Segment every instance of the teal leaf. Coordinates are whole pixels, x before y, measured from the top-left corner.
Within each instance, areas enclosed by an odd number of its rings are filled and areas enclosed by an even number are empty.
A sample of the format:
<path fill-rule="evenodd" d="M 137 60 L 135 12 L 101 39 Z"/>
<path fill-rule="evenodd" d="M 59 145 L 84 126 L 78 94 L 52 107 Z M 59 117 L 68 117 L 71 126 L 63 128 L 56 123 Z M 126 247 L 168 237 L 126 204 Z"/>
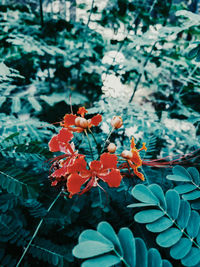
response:
<path fill-rule="evenodd" d="M 145 244 L 143 240 L 139 238 L 135 238 L 137 257 L 136 258 L 136 265 L 134 266 L 141 267 L 145 267 L 149 266 L 146 264 L 148 264 L 147 259 L 148 259 L 147 257 L 148 253 L 147 255 L 147 249 Z"/>
<path fill-rule="evenodd" d="M 189 267 L 189 266 L 193 266 L 197 265 L 200 261 L 200 249 L 198 248 L 192 247 L 192 248 L 188 254 L 181 260 L 182 264 Z"/>
<path fill-rule="evenodd" d="M 163 264 L 162 267 L 173 267 L 171 263 L 167 260 L 163 260 Z"/>
<path fill-rule="evenodd" d="M 136 248 L 135 241 L 134 237 L 132 233 L 129 229 L 130 228 L 121 228 L 118 234 L 119 239 L 124 252 L 124 258 L 127 263 L 132 267 L 135 267 L 136 261 Z"/>
<path fill-rule="evenodd" d="M 194 167 L 189 167 L 187 170 L 190 174 L 194 183 L 197 185 L 200 185 L 200 176 L 198 170 Z"/>
<path fill-rule="evenodd" d="M 168 174 L 167 179 L 175 181 L 182 181 L 189 182 L 193 179 L 192 178 L 189 173 L 188 173 L 184 167 L 180 166 L 175 166 L 172 171 L 173 173 L 173 175 L 169 175 Z"/>
<path fill-rule="evenodd" d="M 191 203 L 191 205 L 192 209 L 199 210 L 200 208 L 200 199 L 196 200 L 195 202 Z"/>
<path fill-rule="evenodd" d="M 187 227 L 187 231 L 188 235 L 192 238 L 196 238 L 198 234 L 200 226 L 200 217 L 198 213 L 199 212 L 193 211 L 191 213 Z"/>
<path fill-rule="evenodd" d="M 147 230 L 148 230 L 155 233 L 157 232 L 159 233 L 167 229 L 173 225 L 173 224 L 172 220 L 171 220 L 166 217 L 163 217 L 159 219 L 152 223 L 146 225 Z"/>
<path fill-rule="evenodd" d="M 28 98 L 27 98 L 29 102 L 32 106 L 34 110 L 39 112 L 40 111 L 42 110 L 42 107 L 39 103 L 34 96 L 28 96 Z"/>
<path fill-rule="evenodd" d="M 99 242 L 95 241 L 87 241 L 79 243 L 77 246 L 75 246 L 72 252 L 74 256 L 81 259 L 97 256 L 102 254 L 107 253 L 113 250 L 114 250 L 114 246 Z"/>
<path fill-rule="evenodd" d="M 172 217 L 171 218 L 175 220 L 178 217 L 180 205 L 180 198 L 178 193 L 174 190 L 168 190 L 166 193 L 167 210 L 168 214 Z"/>
<path fill-rule="evenodd" d="M 157 249 L 151 248 L 148 252 L 148 267 L 162 267 L 162 260 L 160 254 Z"/>
<path fill-rule="evenodd" d="M 100 233 L 114 244 L 115 248 L 122 257 L 123 255 L 123 251 L 117 235 L 116 234 L 114 230 L 110 224 L 106 222 L 100 222 L 97 227 L 97 231 L 100 232 Z"/>
<path fill-rule="evenodd" d="M 170 249 L 170 253 L 171 257 L 172 257 L 177 260 L 184 258 L 189 252 L 190 251 L 192 246 L 192 242 L 187 238 L 182 238 Z"/>
<path fill-rule="evenodd" d="M 152 191 L 152 192 L 159 200 L 160 204 L 163 209 L 167 209 L 165 208 L 167 207 L 165 197 L 162 189 L 159 185 L 155 184 L 152 184 L 147 187 Z"/>
<path fill-rule="evenodd" d="M 175 187 L 174 190 L 175 190 L 180 194 L 182 194 L 190 192 L 196 189 L 196 186 L 192 184 L 188 184 L 190 183 L 181 185 Z"/>
<path fill-rule="evenodd" d="M 175 244 L 179 241 L 182 235 L 182 233 L 179 229 L 175 228 L 170 228 L 163 232 L 158 235 L 156 239 L 157 244 L 163 247 L 170 247 Z"/>
<path fill-rule="evenodd" d="M 187 201 L 183 200 L 181 200 L 180 208 L 179 213 L 177 220 L 178 225 L 183 229 L 188 225 L 189 217 L 190 219 L 191 210 L 190 205 Z"/>
<path fill-rule="evenodd" d="M 103 256 L 99 256 L 85 261 L 81 264 L 81 267 L 86 267 L 103 266 L 108 267 L 113 266 L 117 264 L 121 261 L 120 258 L 114 255 L 101 255 Z"/>
<path fill-rule="evenodd" d="M 189 51 L 188 56 L 189 59 L 192 59 L 197 56 L 198 50 L 199 50 L 199 46 L 197 45 L 196 47 Z"/>
<path fill-rule="evenodd" d="M 0 98 L 0 108 L 6 100 L 6 98 L 7 97 L 3 96 L 1 97 Z"/>
<path fill-rule="evenodd" d="M 14 98 L 13 96 L 11 109 L 12 113 L 19 113 L 21 108 L 21 102 L 19 97 L 15 96 Z"/>
<path fill-rule="evenodd" d="M 135 221 L 141 223 L 150 223 L 155 221 L 165 215 L 163 211 L 159 210 L 151 209 L 149 210 L 147 210 L 139 212 L 134 216 Z"/>
<path fill-rule="evenodd" d="M 145 203 L 158 205 L 159 203 L 159 201 L 155 196 L 145 185 L 139 184 L 134 187 L 132 191 L 132 195 L 138 200 Z"/>
<path fill-rule="evenodd" d="M 112 245 L 112 242 L 106 238 L 100 233 L 94 230 L 92 230 L 88 229 L 90 230 L 86 230 L 81 233 L 79 237 L 79 243 L 87 241 L 95 241 L 103 243 L 110 245 Z"/>
<path fill-rule="evenodd" d="M 188 179 L 189 182 L 190 180 L 191 182 L 192 178 L 189 173 L 184 167 L 178 165 L 174 167 L 172 171 L 174 175 L 178 175 L 184 177 Z"/>
<path fill-rule="evenodd" d="M 200 246 L 200 230 L 197 236 L 197 242 Z"/>
<path fill-rule="evenodd" d="M 196 190 L 195 191 L 182 195 L 182 198 L 186 200 L 194 200 L 198 198 L 200 198 L 200 191 Z"/>
<path fill-rule="evenodd" d="M 140 203 L 133 203 L 135 204 L 131 204 L 126 207 L 131 208 L 143 207 L 154 206 L 156 205 L 154 204 Z"/>

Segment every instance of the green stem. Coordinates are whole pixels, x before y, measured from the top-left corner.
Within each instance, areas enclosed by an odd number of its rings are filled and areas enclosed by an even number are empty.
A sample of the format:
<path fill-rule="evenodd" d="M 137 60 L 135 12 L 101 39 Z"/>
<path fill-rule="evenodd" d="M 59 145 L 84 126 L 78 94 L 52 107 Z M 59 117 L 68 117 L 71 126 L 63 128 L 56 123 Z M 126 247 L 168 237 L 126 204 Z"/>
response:
<path fill-rule="evenodd" d="M 89 137 L 87 133 L 87 130 L 84 130 L 86 136 L 88 141 L 88 143 L 90 150 L 93 161 L 94 160 L 94 156 L 93 155 L 91 143 Z"/>
<path fill-rule="evenodd" d="M 89 129 L 89 131 L 91 134 L 95 142 L 97 147 L 98 147 L 98 144 L 96 139 L 91 129 Z"/>
<path fill-rule="evenodd" d="M 194 243 L 200 250 L 200 247 L 187 233 L 182 229 L 181 228 L 176 222 L 176 221 L 172 219 L 170 215 L 165 211 L 167 210 L 164 210 L 159 204 L 158 206 L 166 215 L 174 224 L 186 237 L 187 235 L 188 240 L 189 238 L 192 243 Z"/>
<path fill-rule="evenodd" d="M 105 141 L 102 149 L 100 153 L 101 154 L 105 149 L 105 147 L 110 138 L 111 135 L 115 129 L 116 128 L 112 128 L 109 133 L 106 140 Z"/>
<path fill-rule="evenodd" d="M 44 220 L 44 219 L 45 218 L 41 219 L 31 239 L 25 249 L 21 257 L 16 266 L 17 267 L 20 265 L 24 257 L 33 241 L 37 234 Z M 60 196 L 62 192 L 63 191 L 60 191 L 56 198 L 53 201 L 49 207 L 47 211 L 48 214 L 49 212 L 56 202 Z"/>
<path fill-rule="evenodd" d="M 130 266 L 122 256 L 114 249 L 115 254 L 116 254 L 125 265 L 125 266 L 130 267 Z"/>
<path fill-rule="evenodd" d="M 143 74 L 143 71 L 141 72 L 140 72 L 134 88 L 133 92 L 129 101 L 129 103 L 131 103 L 136 92 L 141 79 Z M 157 42 L 156 40 L 152 46 L 151 50 L 147 56 L 145 61 L 142 67 L 143 67 L 143 70 L 145 70 L 144 69 L 146 66 L 149 60 L 154 49 Z"/>

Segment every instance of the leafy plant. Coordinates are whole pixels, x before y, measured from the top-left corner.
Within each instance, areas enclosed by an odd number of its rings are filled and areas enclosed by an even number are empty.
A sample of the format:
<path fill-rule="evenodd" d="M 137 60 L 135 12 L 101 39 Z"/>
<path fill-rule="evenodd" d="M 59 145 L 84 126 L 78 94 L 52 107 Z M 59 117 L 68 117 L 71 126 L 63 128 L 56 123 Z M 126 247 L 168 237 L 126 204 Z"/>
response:
<path fill-rule="evenodd" d="M 152 248 L 148 250 L 144 242 L 141 238 L 135 238 L 129 228 L 125 227 L 119 230 L 117 235 L 111 225 L 107 222 L 100 222 L 97 227 L 97 230 L 87 230 L 83 231 L 79 237 L 79 244 L 74 247 L 73 252 L 74 256 L 80 259 L 87 259 L 80 265 L 84 267 L 94 266 L 112 266 L 121 263 L 120 266 L 123 264 L 128 267 L 151 266 L 172 266 L 170 262 L 166 260 L 162 260 L 161 256 L 157 249 Z"/>
<path fill-rule="evenodd" d="M 171 257 L 177 260 L 181 260 L 181 263 L 185 266 L 198 266 L 200 259 L 200 243 L 199 236 L 200 232 L 199 225 L 200 218 L 198 212 L 191 210 L 189 203 L 185 200 L 181 200 L 177 191 L 173 189 L 169 190 L 164 194 L 162 188 L 154 183 L 148 186 L 142 185 L 136 185 L 132 191 L 132 195 L 141 202 L 128 205 L 129 208 L 144 207 L 149 207 L 149 209 L 136 213 L 134 217 L 136 222 L 145 224 L 148 231 L 158 234 L 156 241 L 159 246 L 166 248 L 170 248 L 170 253 Z"/>

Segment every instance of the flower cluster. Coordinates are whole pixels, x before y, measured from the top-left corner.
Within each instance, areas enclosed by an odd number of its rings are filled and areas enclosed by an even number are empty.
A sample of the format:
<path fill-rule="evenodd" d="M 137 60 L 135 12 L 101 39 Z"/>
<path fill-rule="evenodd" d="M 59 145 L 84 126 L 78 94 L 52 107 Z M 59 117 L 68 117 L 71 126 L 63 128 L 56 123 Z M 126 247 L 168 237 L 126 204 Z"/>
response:
<path fill-rule="evenodd" d="M 54 186 L 60 184 L 65 187 L 69 194 L 69 198 L 76 194 L 80 195 L 88 191 L 93 187 L 98 187 L 104 190 L 100 183 L 102 182 L 106 183 L 110 187 L 119 187 L 122 179 L 122 175 L 119 170 L 124 167 L 129 169 L 131 168 L 136 176 L 143 180 L 144 180 L 143 174 L 136 169 L 142 165 L 142 161 L 139 155 L 139 151 L 146 148 L 144 143 L 141 149 L 137 150 L 135 146 L 134 138 L 132 138 L 130 151 L 124 150 L 120 156 L 127 161 L 127 166 L 117 167 L 118 163 L 118 158 L 116 154 L 114 154 L 116 150 L 116 146 L 114 143 L 110 143 L 107 148 L 108 152 L 104 152 L 106 141 L 99 156 L 99 159 L 87 163 L 85 155 L 79 153 L 75 148 L 75 146 L 72 140 L 74 136 L 73 132 L 83 133 L 88 137 L 87 133 L 88 131 L 92 133 L 91 127 L 99 125 L 102 120 L 102 116 L 99 114 L 89 119 L 84 118 L 87 111 L 84 107 L 80 107 L 76 115 L 72 114 L 65 114 L 63 122 L 59 123 L 62 127 L 58 134 L 53 136 L 49 143 L 49 150 L 52 152 L 59 152 L 63 153 L 52 160 L 51 173 L 50 177 L 52 182 L 51 185 Z M 112 129 L 110 134 L 116 129 L 120 128 L 123 124 L 122 118 L 118 116 L 114 116 L 111 122 Z"/>

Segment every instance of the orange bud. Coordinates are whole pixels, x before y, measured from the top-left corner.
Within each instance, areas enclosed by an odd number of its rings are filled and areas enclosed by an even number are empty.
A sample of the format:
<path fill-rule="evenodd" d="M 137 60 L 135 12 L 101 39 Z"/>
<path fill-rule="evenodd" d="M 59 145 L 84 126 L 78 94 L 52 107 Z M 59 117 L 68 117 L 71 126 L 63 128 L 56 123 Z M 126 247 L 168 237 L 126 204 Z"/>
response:
<path fill-rule="evenodd" d="M 108 152 L 113 153 L 115 152 L 117 147 L 116 146 L 114 143 L 110 143 L 107 148 Z"/>
<path fill-rule="evenodd" d="M 111 121 L 111 123 L 112 127 L 116 129 L 120 128 L 123 124 L 122 118 L 119 116 L 114 116 Z"/>
<path fill-rule="evenodd" d="M 133 155 L 131 151 L 125 150 L 121 153 L 121 155 L 122 157 L 127 159 L 131 159 Z"/>
<path fill-rule="evenodd" d="M 77 127 L 86 128 L 88 127 L 88 122 L 85 118 L 79 117 L 78 116 L 75 120 L 75 124 Z"/>

